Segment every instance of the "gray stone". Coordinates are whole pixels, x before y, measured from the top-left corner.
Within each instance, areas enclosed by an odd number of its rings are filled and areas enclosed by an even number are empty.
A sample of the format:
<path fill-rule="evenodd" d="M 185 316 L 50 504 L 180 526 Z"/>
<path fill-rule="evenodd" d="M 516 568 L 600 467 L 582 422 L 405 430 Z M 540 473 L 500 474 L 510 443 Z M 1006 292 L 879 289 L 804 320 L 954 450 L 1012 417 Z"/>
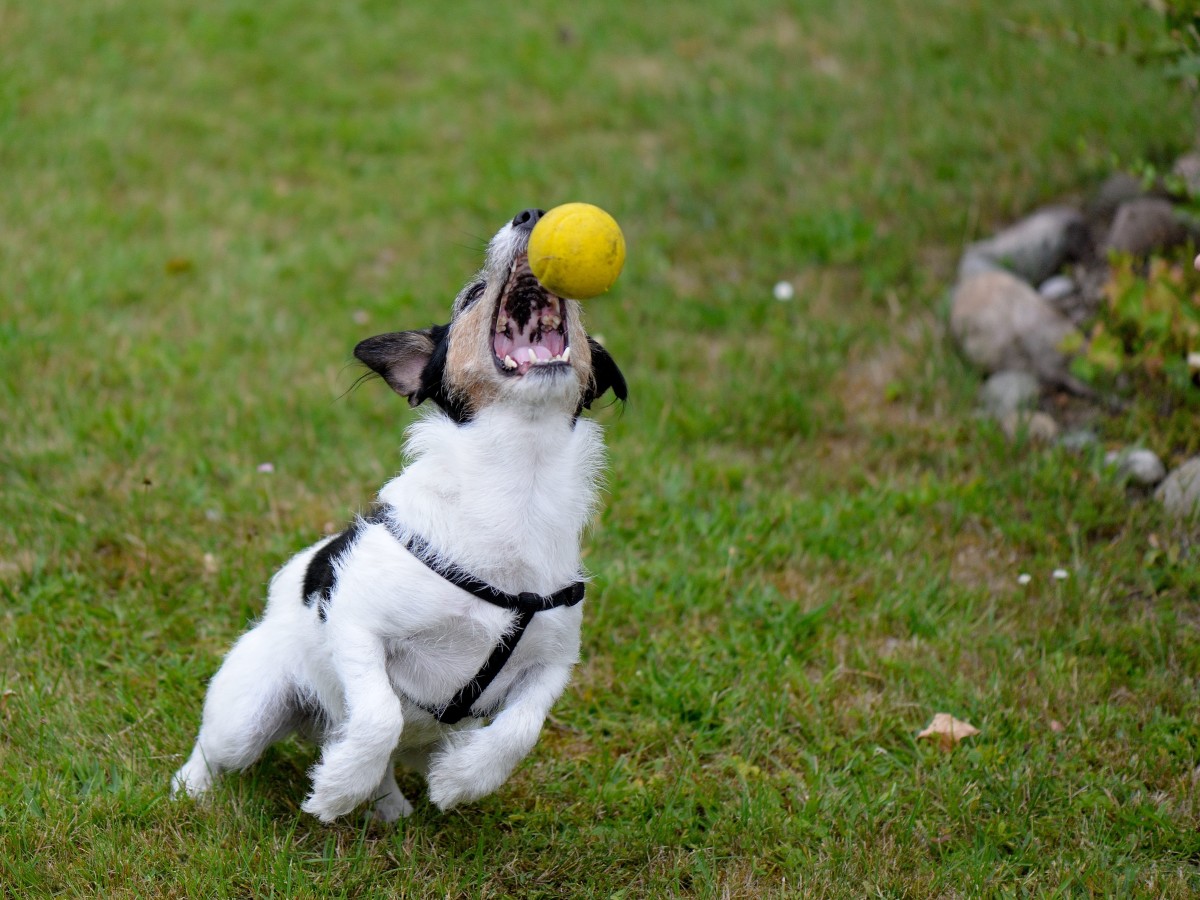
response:
<path fill-rule="evenodd" d="M 1136 256 L 1145 256 L 1153 252 L 1174 247 L 1186 241 L 1188 237 L 1188 229 L 1178 216 L 1170 202 L 1161 198 L 1145 197 L 1124 203 L 1118 209 L 1105 243 L 1105 250 L 1126 253 Z"/>
<path fill-rule="evenodd" d="M 993 272 L 1008 272 L 1005 267 L 993 259 L 976 250 L 972 247 L 968 247 L 961 258 L 958 269 L 958 277 L 960 281 L 982 274 Z"/>
<path fill-rule="evenodd" d="M 1089 428 L 1076 428 L 1063 434 L 1058 441 L 1059 446 L 1073 453 L 1081 453 L 1097 445 L 1099 441 L 1097 433 Z"/>
<path fill-rule="evenodd" d="M 1117 475 L 1124 480 L 1145 486 L 1152 486 L 1162 481 L 1166 475 L 1165 466 L 1156 454 L 1144 448 L 1126 448 L 1119 451 L 1113 451 L 1105 455 L 1105 461 L 1107 465 L 1115 467 Z"/>
<path fill-rule="evenodd" d="M 1088 204 L 1088 213 L 1097 218 L 1109 220 L 1123 203 L 1146 196 L 1147 192 L 1141 179 L 1125 172 L 1116 172 L 1108 177 L 1098 189 Z"/>
<path fill-rule="evenodd" d="M 1024 437 L 1035 443 L 1046 444 L 1054 442 L 1058 436 L 1060 430 L 1056 421 L 1045 412 L 1015 411 L 1005 416 L 1001 421 L 1002 430 L 1009 439 L 1015 441 Z"/>
<path fill-rule="evenodd" d="M 1172 167 L 1172 174 L 1182 180 L 1188 193 L 1194 196 L 1200 196 L 1200 151 L 1192 151 L 1178 158 Z"/>
<path fill-rule="evenodd" d="M 1008 414 L 1024 409 L 1030 409 L 1036 406 L 1040 395 L 1040 385 L 1036 376 L 1024 371 L 1005 370 L 993 374 L 980 386 L 979 397 L 980 407 L 986 415 L 997 420 L 1003 420 Z"/>
<path fill-rule="evenodd" d="M 1058 271 L 1067 261 L 1081 257 L 1086 251 L 1090 240 L 1086 221 L 1080 212 L 1070 207 L 1058 206 L 1041 209 L 988 239 L 970 245 L 960 263 L 959 278 L 982 273 L 988 263 L 1001 267 L 1034 284 L 1040 283 Z"/>
<path fill-rule="evenodd" d="M 1163 504 L 1168 513 L 1181 517 L 1200 517 L 1200 457 L 1192 457 L 1171 472 L 1157 489 L 1155 495 Z"/>
<path fill-rule="evenodd" d="M 1084 327 L 1107 301 L 1106 291 L 1111 275 L 1111 271 L 1106 258 L 1093 260 L 1086 264 L 1075 267 L 1074 279 L 1078 287 L 1078 292 L 1070 297 L 1051 304 L 1078 327 Z"/>
<path fill-rule="evenodd" d="M 1029 284 L 1006 272 L 987 272 L 965 280 L 956 287 L 951 301 L 950 324 L 951 331 L 967 359 L 989 373 L 1007 370 L 1029 371 L 1045 382 L 1059 384 L 1066 378 L 1067 356 L 1060 348 L 1068 337 L 1082 340 L 1072 323 L 1054 310 Z"/>
<path fill-rule="evenodd" d="M 1079 289 L 1074 280 L 1066 275 L 1054 275 L 1042 282 L 1037 289 L 1039 294 L 1049 301 L 1052 305 L 1073 295 Z"/>

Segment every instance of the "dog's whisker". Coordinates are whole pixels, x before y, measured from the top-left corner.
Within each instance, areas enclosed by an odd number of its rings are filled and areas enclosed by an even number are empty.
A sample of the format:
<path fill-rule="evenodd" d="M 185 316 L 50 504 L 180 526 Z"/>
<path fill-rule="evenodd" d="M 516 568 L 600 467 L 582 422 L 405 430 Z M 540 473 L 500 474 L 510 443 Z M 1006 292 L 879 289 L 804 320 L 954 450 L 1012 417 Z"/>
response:
<path fill-rule="evenodd" d="M 378 377 L 378 373 L 370 370 L 359 375 L 347 389 L 336 398 L 334 402 L 339 402 L 347 396 L 355 391 L 364 383 Z M 350 367 L 349 363 L 346 368 Z"/>

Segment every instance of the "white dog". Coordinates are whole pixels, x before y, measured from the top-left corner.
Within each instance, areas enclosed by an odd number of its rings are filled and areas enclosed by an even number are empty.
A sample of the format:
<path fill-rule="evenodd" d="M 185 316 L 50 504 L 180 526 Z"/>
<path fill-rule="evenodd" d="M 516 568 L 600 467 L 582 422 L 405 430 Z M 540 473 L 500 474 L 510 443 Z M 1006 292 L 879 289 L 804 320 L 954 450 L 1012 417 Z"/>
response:
<path fill-rule="evenodd" d="M 381 488 L 375 509 L 346 530 L 295 555 L 272 579 L 264 618 L 235 644 L 209 686 L 195 749 L 172 779 L 172 792 L 201 796 L 221 772 L 250 766 L 271 743 L 298 731 L 321 742 L 322 750 L 303 809 L 327 822 L 373 800 L 375 816 L 390 822 L 413 811 L 394 780 L 397 761 L 425 774 L 433 803 L 444 810 L 496 791 L 535 744 L 549 709 L 563 691 L 578 657 L 582 611 L 581 535 L 595 508 L 604 451 L 599 427 L 580 413 L 609 388 L 624 401 L 626 381 L 608 353 L 584 332 L 578 302 L 553 296 L 530 273 L 526 252 L 529 234 L 542 211 L 528 209 L 502 228 L 490 242 L 484 267 L 456 298 L 449 325 L 373 337 L 358 344 L 354 354 L 414 406 L 430 398 L 438 408 L 410 427 L 407 468 Z"/>

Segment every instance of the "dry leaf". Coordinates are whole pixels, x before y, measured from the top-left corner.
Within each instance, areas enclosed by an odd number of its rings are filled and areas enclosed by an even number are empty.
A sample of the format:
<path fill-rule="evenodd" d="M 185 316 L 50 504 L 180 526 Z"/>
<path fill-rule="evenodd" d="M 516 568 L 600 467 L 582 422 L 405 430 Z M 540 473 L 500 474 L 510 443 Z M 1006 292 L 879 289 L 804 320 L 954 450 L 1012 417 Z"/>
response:
<path fill-rule="evenodd" d="M 980 733 L 979 729 L 968 723 L 957 719 L 947 713 L 936 713 L 930 725 L 916 736 L 918 740 L 925 739 L 935 740 L 942 750 L 951 750 L 960 740 Z"/>

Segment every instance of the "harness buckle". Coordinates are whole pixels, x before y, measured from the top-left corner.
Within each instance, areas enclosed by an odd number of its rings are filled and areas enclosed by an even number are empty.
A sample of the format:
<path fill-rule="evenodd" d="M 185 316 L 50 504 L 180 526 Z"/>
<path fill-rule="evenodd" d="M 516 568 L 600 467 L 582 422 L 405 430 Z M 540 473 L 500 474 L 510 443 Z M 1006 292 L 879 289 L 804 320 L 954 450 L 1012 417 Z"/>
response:
<path fill-rule="evenodd" d="M 544 599 L 541 595 L 530 592 L 520 592 L 517 596 L 523 606 L 527 608 L 535 611 L 547 608 Z"/>

